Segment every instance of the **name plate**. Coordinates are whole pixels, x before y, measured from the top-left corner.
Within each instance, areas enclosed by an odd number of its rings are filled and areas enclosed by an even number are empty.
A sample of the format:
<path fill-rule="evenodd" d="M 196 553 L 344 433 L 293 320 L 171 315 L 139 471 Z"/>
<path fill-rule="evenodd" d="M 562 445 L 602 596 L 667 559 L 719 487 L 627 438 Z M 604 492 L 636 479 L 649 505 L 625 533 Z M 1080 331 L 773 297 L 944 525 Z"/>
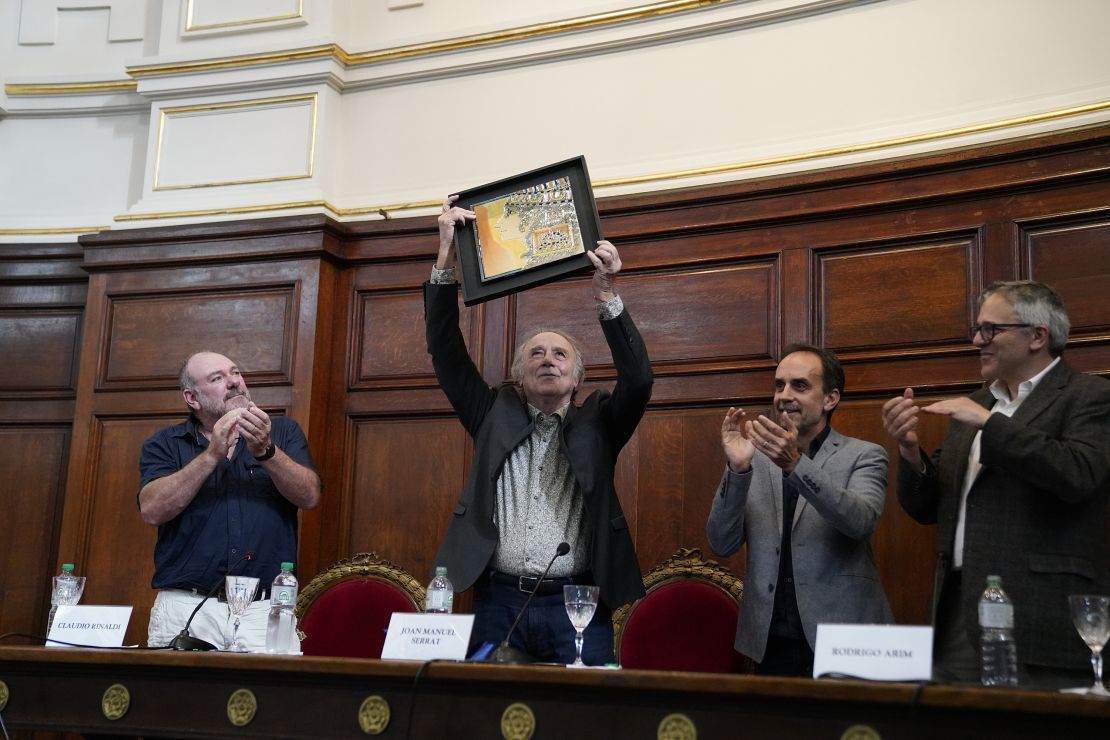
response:
<path fill-rule="evenodd" d="M 911 626 L 856 624 L 819 624 L 817 628 L 813 677 L 819 678 L 823 676 L 846 677 L 886 681 L 912 681 L 931 680 L 933 628 L 926 626 Z"/>
<path fill-rule="evenodd" d="M 393 613 L 389 624 L 381 658 L 425 661 L 435 659 L 465 660 L 474 618 L 472 614 Z"/>
<path fill-rule="evenodd" d="M 107 647 L 121 647 L 132 610 L 132 606 L 95 606 L 76 605 L 72 606 L 58 606 L 45 647 L 71 647 L 52 641 L 59 640 L 84 646 Z"/>

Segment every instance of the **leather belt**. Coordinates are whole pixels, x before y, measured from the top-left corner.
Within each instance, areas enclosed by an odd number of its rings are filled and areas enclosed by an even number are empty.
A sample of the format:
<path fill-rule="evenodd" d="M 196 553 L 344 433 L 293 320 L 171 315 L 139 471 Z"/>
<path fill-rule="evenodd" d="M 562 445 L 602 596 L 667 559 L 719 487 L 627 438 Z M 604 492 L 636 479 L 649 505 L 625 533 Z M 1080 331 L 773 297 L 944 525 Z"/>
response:
<path fill-rule="evenodd" d="M 488 574 L 491 582 L 498 585 L 513 587 L 524 593 L 531 593 L 534 588 L 537 596 L 548 596 L 563 593 L 563 586 L 576 584 L 587 585 L 595 585 L 591 573 L 585 573 L 574 576 L 541 579 L 531 576 L 520 576 L 503 573 L 492 569 Z"/>
<path fill-rule="evenodd" d="M 197 597 L 203 597 L 208 592 L 192 587 L 177 588 L 173 587 L 169 587 L 160 590 L 185 592 Z M 222 585 L 213 598 L 219 602 L 226 603 L 226 598 L 225 587 Z M 267 591 L 263 589 L 259 589 L 255 594 L 254 602 L 267 600 L 268 595 Z"/>

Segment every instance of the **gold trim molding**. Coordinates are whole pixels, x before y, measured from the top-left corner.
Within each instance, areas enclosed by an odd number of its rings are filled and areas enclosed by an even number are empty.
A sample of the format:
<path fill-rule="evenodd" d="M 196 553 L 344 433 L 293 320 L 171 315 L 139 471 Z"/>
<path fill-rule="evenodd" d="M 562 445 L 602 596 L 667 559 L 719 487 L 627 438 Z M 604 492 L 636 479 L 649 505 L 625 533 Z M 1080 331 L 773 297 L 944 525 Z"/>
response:
<path fill-rule="evenodd" d="M 195 0 L 187 0 L 184 29 L 185 32 L 191 32 L 249 25 L 254 25 L 283 20 L 290 20 L 303 17 L 303 0 L 297 0 L 297 9 L 294 13 L 269 17 L 200 25 L 193 25 L 194 5 Z"/>
<path fill-rule="evenodd" d="M 307 94 L 222 103 L 162 108 L 159 112 L 158 134 L 156 144 L 155 167 L 152 187 L 152 191 L 177 190 L 234 185 L 267 183 L 299 179 L 307 179 L 313 177 L 316 137 L 318 102 L 318 93 Z M 183 185 L 159 185 L 166 120 L 171 115 L 226 110 L 266 107 L 293 102 L 310 102 L 309 145 L 305 173 L 285 176 L 187 184 Z"/>
<path fill-rule="evenodd" d="M 25 236 L 78 234 L 93 233 L 107 230 L 111 228 L 110 226 L 91 226 L 86 227 L 46 228 L 8 229 L 0 229 L 0 236 Z"/>
<path fill-rule="evenodd" d="M 648 183 L 663 180 L 720 174 L 833 157 L 842 155 L 873 151 L 920 143 L 924 143 L 1039 123 L 1103 111 L 1110 110 L 1110 99 L 1099 102 L 1039 113 L 942 130 L 824 149 L 702 168 L 675 171 L 599 181 L 592 183 L 595 188 Z"/>
<path fill-rule="evenodd" d="M 665 0 L 621 10 L 582 16 L 569 19 L 423 43 L 407 45 L 372 51 L 349 53 L 337 44 L 326 44 L 296 50 L 233 56 L 193 61 L 162 64 L 138 65 L 127 67 L 128 74 L 135 78 L 181 74 L 195 72 L 238 68 L 324 58 L 332 58 L 345 67 L 363 66 L 411 58 L 492 46 L 632 22 L 736 2 L 736 0 Z"/>
<path fill-rule="evenodd" d="M 728 3 L 734 0 L 668 0 L 620 10 L 594 14 L 553 22 L 537 24 L 437 41 L 390 48 L 382 50 L 349 54 L 344 62 L 348 66 L 362 66 L 416 57 L 480 48 L 550 36 L 572 33 L 595 28 L 639 21 Z"/>
<path fill-rule="evenodd" d="M 29 84 L 13 83 L 4 84 L 5 93 L 10 96 L 48 96 L 68 94 L 76 95 L 122 93 L 136 92 L 138 83 L 135 79 L 93 82 L 27 83 Z"/>
<path fill-rule="evenodd" d="M 949 129 L 793 154 L 693 169 L 681 170 L 597 181 L 592 182 L 594 188 L 612 187 L 641 184 L 711 175 L 725 174 L 791 163 L 810 161 L 856 153 L 882 150 L 910 144 L 934 142 L 977 133 L 984 133 L 1033 124 L 1049 122 L 1086 114 L 1110 110 L 1110 99 L 1089 104 Z M 293 209 L 322 208 L 341 218 L 375 214 L 387 217 L 394 212 L 437 207 L 441 203 L 440 199 L 348 208 L 339 208 L 324 200 L 319 200 L 194 210 L 127 214 L 114 217 L 117 222 L 257 213 Z"/>

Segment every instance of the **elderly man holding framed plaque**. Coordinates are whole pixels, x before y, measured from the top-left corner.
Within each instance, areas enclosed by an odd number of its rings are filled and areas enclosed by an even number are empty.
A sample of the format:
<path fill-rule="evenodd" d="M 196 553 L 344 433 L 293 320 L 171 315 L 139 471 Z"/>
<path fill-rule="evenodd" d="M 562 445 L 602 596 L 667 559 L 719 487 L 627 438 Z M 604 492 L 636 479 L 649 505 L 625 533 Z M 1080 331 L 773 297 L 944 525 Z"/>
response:
<path fill-rule="evenodd" d="M 595 267 L 592 284 L 600 324 L 615 364 L 618 379 L 612 391 L 598 390 L 579 405 L 575 400 L 586 366 L 577 340 L 560 330 L 526 331 L 513 359 L 511 380 L 491 389 L 471 359 L 459 329 L 458 285 L 456 281 L 456 236 L 478 219 L 474 210 L 457 206 L 458 195 L 446 200 L 439 220 L 440 250 L 425 295 L 427 341 L 437 379 L 474 443 L 472 466 L 435 560 L 446 566 L 457 589 L 474 588 L 474 644 L 503 642 L 532 590 L 536 595 L 512 637 L 512 646 L 536 660 L 570 663 L 575 657 L 575 632 L 564 609 L 563 585 L 580 584 L 600 586 L 601 602 L 585 634 L 584 662 L 594 666 L 612 661 L 611 609 L 643 596 L 642 578 L 630 533 L 614 488 L 614 472 L 619 452 L 633 434 L 650 398 L 653 378 L 646 348 L 614 285 L 622 263 L 616 247 L 603 239 L 583 255 Z"/>

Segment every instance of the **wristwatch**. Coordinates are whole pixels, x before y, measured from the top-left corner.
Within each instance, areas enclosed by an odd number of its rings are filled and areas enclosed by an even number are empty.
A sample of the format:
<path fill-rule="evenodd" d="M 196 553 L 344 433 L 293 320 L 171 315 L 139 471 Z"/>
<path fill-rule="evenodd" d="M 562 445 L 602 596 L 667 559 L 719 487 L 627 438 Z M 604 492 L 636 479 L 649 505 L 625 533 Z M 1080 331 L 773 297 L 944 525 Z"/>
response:
<path fill-rule="evenodd" d="M 271 442 L 264 452 L 260 455 L 256 457 L 256 461 L 261 462 L 267 461 L 273 458 L 276 453 L 277 448 L 273 442 Z"/>

